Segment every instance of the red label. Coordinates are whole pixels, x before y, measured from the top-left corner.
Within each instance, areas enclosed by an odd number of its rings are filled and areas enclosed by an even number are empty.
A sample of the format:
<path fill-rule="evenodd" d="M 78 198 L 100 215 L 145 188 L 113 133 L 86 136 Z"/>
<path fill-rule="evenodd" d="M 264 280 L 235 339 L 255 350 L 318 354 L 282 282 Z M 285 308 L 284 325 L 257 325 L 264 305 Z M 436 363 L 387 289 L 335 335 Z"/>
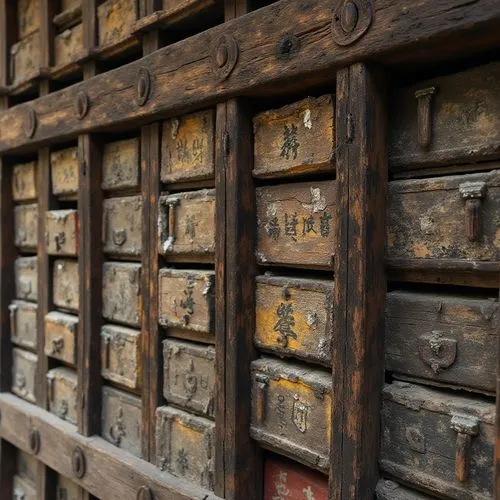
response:
<path fill-rule="evenodd" d="M 264 490 L 264 500 L 327 500 L 328 496 L 328 480 L 324 475 L 288 461 L 273 459 L 267 459 L 265 467 Z"/>

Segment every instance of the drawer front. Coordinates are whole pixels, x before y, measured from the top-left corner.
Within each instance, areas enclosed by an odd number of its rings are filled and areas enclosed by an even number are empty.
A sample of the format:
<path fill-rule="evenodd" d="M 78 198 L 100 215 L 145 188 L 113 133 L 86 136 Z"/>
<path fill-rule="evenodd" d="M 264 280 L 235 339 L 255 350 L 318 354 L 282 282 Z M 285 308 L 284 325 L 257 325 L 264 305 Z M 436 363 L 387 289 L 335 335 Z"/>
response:
<path fill-rule="evenodd" d="M 55 66 L 64 66 L 81 59 L 84 55 L 83 38 L 83 24 L 81 22 L 75 26 L 67 29 L 55 37 Z"/>
<path fill-rule="evenodd" d="M 36 458 L 28 453 L 20 450 L 16 450 L 17 474 L 19 476 L 26 480 L 32 484 L 36 484 L 38 475 L 38 462 Z"/>
<path fill-rule="evenodd" d="M 157 411 L 156 447 L 157 451 L 157 464 L 161 470 L 165 470 L 175 475 L 196 483 L 212 491 L 214 487 L 214 463 L 215 445 L 214 440 L 215 424 L 208 420 L 201 418 L 171 407 L 159 407 Z"/>
<path fill-rule="evenodd" d="M 128 263 L 107 262 L 103 264 L 103 282 L 102 311 L 103 317 L 109 320 L 133 326 L 139 327 L 141 319 L 141 297 L 140 292 L 141 288 L 141 264 Z"/>
<path fill-rule="evenodd" d="M 79 307 L 79 269 L 77 260 L 63 259 L 59 259 L 54 262 L 53 273 L 53 298 L 55 306 L 73 311 L 78 311 Z"/>
<path fill-rule="evenodd" d="M 101 185 L 104 190 L 115 190 L 131 188 L 138 188 L 140 183 L 139 152 L 139 138 L 133 138 L 109 143 L 104 146 L 102 162 L 103 162 L 102 183 Z"/>
<path fill-rule="evenodd" d="M 47 373 L 48 392 L 49 402 L 49 411 L 55 414 L 60 418 L 69 422 L 75 425 L 77 424 L 77 375 L 75 371 L 65 367 L 59 367 L 51 370 Z"/>
<path fill-rule="evenodd" d="M 36 31 L 18 42 L 12 45 L 10 51 L 10 68 L 12 84 L 15 86 L 28 81 L 39 74 L 40 66 L 40 33 Z"/>
<path fill-rule="evenodd" d="M 142 248 L 142 200 L 141 196 L 132 196 L 130 197 L 113 198 L 104 200 L 103 205 L 103 249 L 105 253 L 123 256 L 140 256 Z"/>
<path fill-rule="evenodd" d="M 446 164 L 455 166 L 460 163 L 470 165 L 480 161 L 500 157 L 500 63 L 496 62 L 462 72 L 433 79 L 391 92 L 391 99 L 389 116 L 391 121 L 389 128 L 390 133 L 389 154 L 390 168 L 394 171 L 399 171 Z"/>
<path fill-rule="evenodd" d="M 315 183 L 304 183 L 274 186 L 256 188 L 258 249 L 257 259 L 260 264 L 267 265 L 274 264 L 330 268 L 332 264 L 332 254 L 335 249 L 335 213 L 336 181 L 324 181 Z"/>
<path fill-rule="evenodd" d="M 45 346 L 44 351 L 46 355 L 72 365 L 76 365 L 76 339 L 78 328 L 78 317 L 76 316 L 56 311 L 52 311 L 45 316 Z"/>
<path fill-rule="evenodd" d="M 167 401 L 186 409 L 191 410 L 201 415 L 213 418 L 214 410 L 215 384 L 216 380 L 215 369 L 215 349 L 211 347 L 201 346 L 197 344 L 168 339 L 163 342 L 164 370 L 164 384 L 163 393 Z"/>
<path fill-rule="evenodd" d="M 296 279 L 273 276 L 257 276 L 256 281 L 256 319 L 255 342 L 258 348 L 276 353 L 281 356 L 292 356 L 308 361 L 316 362 L 329 366 L 331 362 L 331 340 L 333 295 L 333 282 L 321 280 Z"/>
<path fill-rule="evenodd" d="M 326 472 L 329 466 L 329 455 L 331 428 L 332 402 L 331 389 L 331 375 L 328 373 L 269 358 L 262 358 L 252 363 L 252 403 L 251 436 L 266 447 L 284 454 L 313 468 Z"/>
<path fill-rule="evenodd" d="M 496 388 L 498 327 L 499 319 L 499 304 L 497 300 L 478 299 L 455 296 L 394 291 L 387 295 L 386 334 L 385 344 L 386 360 L 386 369 L 398 375 L 421 378 L 441 384 L 452 384 L 459 387 L 494 393 Z"/>
<path fill-rule="evenodd" d="M 18 33 L 19 39 L 25 38 L 28 35 L 39 29 L 40 25 L 40 11 L 39 0 L 17 0 Z"/>
<path fill-rule="evenodd" d="M 37 304 L 32 303 L 19 300 L 14 300 L 9 306 L 10 317 L 11 339 L 13 343 L 21 347 L 36 350 L 37 342 Z"/>
<path fill-rule="evenodd" d="M 18 257 L 15 262 L 15 279 L 16 297 L 19 299 L 23 299 L 37 302 L 38 296 L 38 274 L 37 257 Z"/>
<path fill-rule="evenodd" d="M 13 348 L 12 353 L 12 392 L 26 400 L 33 403 L 35 402 L 36 369 L 38 357 L 34 354 L 17 348 Z"/>
<path fill-rule="evenodd" d="M 141 381 L 141 332 L 139 331 L 124 327 L 112 325 L 104 325 L 101 330 L 101 340 L 102 374 L 103 378 L 115 382 L 131 389 L 139 389 Z"/>
<path fill-rule="evenodd" d="M 107 0 L 100 4 L 97 9 L 98 25 L 98 32 L 99 46 L 102 47 L 112 45 L 128 37 L 132 31 L 132 27 L 136 20 L 136 6 L 134 0 Z"/>
<path fill-rule="evenodd" d="M 293 462 L 279 458 L 270 458 L 265 461 L 264 484 L 264 500 L 272 500 L 285 498 L 292 500 L 312 499 L 317 500 L 328 500 L 328 478 L 320 473 L 313 471 Z"/>
<path fill-rule="evenodd" d="M 14 201 L 19 201 L 36 200 L 37 196 L 37 185 L 36 178 L 37 166 L 36 162 L 28 162 L 30 163 L 18 164 L 13 167 L 12 185 L 13 189 L 13 197 Z"/>
<path fill-rule="evenodd" d="M 383 391 L 381 467 L 386 472 L 398 479 L 428 491 L 450 498 L 475 498 L 488 499 L 493 498 L 492 474 L 495 438 L 495 405 L 485 400 L 460 396 L 447 392 L 429 389 L 406 383 L 396 382 L 385 387 Z"/>
<path fill-rule="evenodd" d="M 162 149 L 161 180 L 166 183 L 200 180 L 214 178 L 214 166 L 215 114 L 213 110 L 208 110 L 170 119 L 163 123 Z"/>
<path fill-rule="evenodd" d="M 139 457 L 141 456 L 141 400 L 140 398 L 109 387 L 103 387 L 102 420 L 102 435 L 106 440 L 123 449 Z"/>
<path fill-rule="evenodd" d="M 215 246 L 215 190 L 204 190 L 160 197 L 159 230 L 159 252 L 170 257 L 177 257 L 188 262 L 195 261 L 213 261 Z"/>
<path fill-rule="evenodd" d="M 159 323 L 165 327 L 186 329 L 194 331 L 213 334 L 214 330 L 215 284 L 215 273 L 211 271 L 190 271 L 171 269 L 160 269 L 159 274 Z"/>
<path fill-rule="evenodd" d="M 76 147 L 74 147 L 51 153 L 52 191 L 54 195 L 65 198 L 66 197 L 70 198 L 75 197 L 78 191 L 79 173 L 78 151 Z"/>
<path fill-rule="evenodd" d="M 57 500 L 85 500 L 84 490 L 81 488 L 74 482 L 68 478 L 58 475 L 57 484 L 57 492 L 56 494 Z"/>
<path fill-rule="evenodd" d="M 15 475 L 13 478 L 13 496 L 14 500 L 36 500 L 40 497 L 38 497 L 35 484 L 34 484 L 22 477 Z"/>
<path fill-rule="evenodd" d="M 78 214 L 77 210 L 70 209 L 68 210 L 56 210 L 50 211 L 45 213 L 45 223 L 47 251 L 49 255 L 77 256 L 78 252 L 78 245 L 79 223 Z"/>
<path fill-rule="evenodd" d="M 376 489 L 376 496 L 377 500 L 430 500 L 435 497 L 431 497 L 422 493 L 411 490 L 391 480 L 383 480 L 383 479 L 378 482 Z"/>
<path fill-rule="evenodd" d="M 275 177 L 316 172 L 334 171 L 335 133 L 335 116 L 334 101 L 332 95 L 325 95 L 318 98 L 309 97 L 303 100 L 279 109 L 264 112 L 256 116 L 253 121 L 254 127 L 254 167 L 253 174 L 257 177 Z"/>
<path fill-rule="evenodd" d="M 38 204 L 30 204 L 28 205 L 19 205 L 14 207 L 14 213 L 15 246 L 23 250 L 36 250 L 38 238 Z"/>
<path fill-rule="evenodd" d="M 500 243 L 498 237 L 498 228 L 500 224 L 500 169 L 482 174 L 459 175 L 446 177 L 389 182 L 389 203 L 387 249 L 390 262 L 409 261 L 425 262 L 425 259 L 439 259 L 444 262 L 473 260 L 487 262 L 500 261 Z"/>

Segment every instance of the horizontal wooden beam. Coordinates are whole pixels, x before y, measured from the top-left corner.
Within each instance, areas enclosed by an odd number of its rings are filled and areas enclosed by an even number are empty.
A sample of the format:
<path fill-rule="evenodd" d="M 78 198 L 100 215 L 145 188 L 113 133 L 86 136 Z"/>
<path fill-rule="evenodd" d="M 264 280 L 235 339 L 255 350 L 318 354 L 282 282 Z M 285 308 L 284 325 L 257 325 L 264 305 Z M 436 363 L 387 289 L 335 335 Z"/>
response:
<path fill-rule="evenodd" d="M 142 488 L 151 490 L 152 498 L 159 500 L 221 500 L 215 495 L 171 474 L 161 471 L 154 466 L 118 448 L 99 437 L 85 437 L 77 433 L 76 427 L 60 419 L 47 411 L 25 402 L 13 395 L 6 393 L 0 393 L 1 418 L 0 423 L 0 438 L 9 442 L 25 452 L 32 453 L 30 442 L 37 443 L 32 437 L 35 429 L 39 436 L 39 449 L 36 458 L 60 474 L 70 478 L 93 495 L 110 500 L 119 500 L 136 498 L 138 491 Z M 78 447 L 84 458 L 83 478 L 76 477 L 73 467 L 73 458 Z"/>
<path fill-rule="evenodd" d="M 500 3 L 496 0 L 426 0 L 402 5 L 396 0 L 373 0 L 371 21 L 359 20 L 360 29 L 367 28 L 359 39 L 348 45 L 332 26 L 332 20 L 337 14 L 331 10 L 334 4 L 331 0 L 282 0 L 164 48 L 138 61 L 28 103 L 22 104 L 4 112 L 0 117 L 0 154 L 21 148 L 32 149 L 51 141 L 64 141 L 77 135 L 119 124 L 138 125 L 166 116 L 213 104 L 238 95 L 268 95 L 324 82 L 332 78 L 333 70 L 354 62 L 371 60 L 386 63 L 424 63 L 457 57 L 500 45 Z M 83 118 L 76 112 L 78 99 L 89 104 L 88 111 Z M 224 60 L 214 56 L 222 41 L 227 47 Z M 24 125 L 36 119 L 36 128 L 31 138 L 27 137 L 30 127 Z M 217 62 L 226 60 L 221 69 Z"/>

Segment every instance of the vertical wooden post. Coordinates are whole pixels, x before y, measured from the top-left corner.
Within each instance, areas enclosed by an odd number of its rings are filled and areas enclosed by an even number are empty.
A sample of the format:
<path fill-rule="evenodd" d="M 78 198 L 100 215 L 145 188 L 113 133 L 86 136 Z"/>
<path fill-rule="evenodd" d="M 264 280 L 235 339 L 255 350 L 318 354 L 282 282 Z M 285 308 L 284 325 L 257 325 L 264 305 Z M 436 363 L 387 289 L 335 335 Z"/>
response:
<path fill-rule="evenodd" d="M 88 56 L 91 55 L 92 51 L 96 48 L 98 43 L 97 36 L 97 0 L 84 0 L 82 3 L 82 12 L 83 34 L 83 44 Z"/>
<path fill-rule="evenodd" d="M 500 499 L 500 334 L 498 337 L 498 343 L 497 372 L 497 377 L 496 400 L 496 436 L 495 455 L 493 471 L 494 475 L 494 499 Z"/>
<path fill-rule="evenodd" d="M 4 89 L 9 85 L 11 76 L 9 71 L 10 49 L 11 45 L 16 41 L 18 35 L 17 30 L 16 8 L 15 3 L 9 0 L 0 0 L 0 32 L 2 36 L 0 36 L 0 88 Z"/>
<path fill-rule="evenodd" d="M 386 283 L 384 261 L 387 172 L 385 88 L 377 72 L 364 64 L 359 63 L 337 72 L 337 154 L 336 158 L 338 222 L 337 247 L 335 257 L 334 349 L 333 364 L 333 415 L 329 498 L 338 500 L 372 498 L 377 483 L 381 392 L 383 380 L 383 350 Z"/>
<path fill-rule="evenodd" d="M 55 30 L 52 20 L 54 16 L 56 2 L 53 0 L 39 0 L 40 24 L 40 68 L 42 73 L 46 73 L 53 64 L 54 62 L 54 42 Z"/>

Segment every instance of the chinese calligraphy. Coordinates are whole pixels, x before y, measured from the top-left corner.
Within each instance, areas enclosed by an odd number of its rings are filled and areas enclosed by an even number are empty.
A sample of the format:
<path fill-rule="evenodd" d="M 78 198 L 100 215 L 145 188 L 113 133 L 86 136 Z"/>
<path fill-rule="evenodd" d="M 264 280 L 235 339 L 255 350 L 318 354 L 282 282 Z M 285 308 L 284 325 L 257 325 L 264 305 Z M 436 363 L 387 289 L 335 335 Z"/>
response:
<path fill-rule="evenodd" d="M 332 220 L 332 215 L 325 211 L 318 218 L 316 214 L 312 214 L 302 218 L 301 225 L 301 235 L 304 237 L 310 235 L 319 235 L 323 238 L 329 238 L 331 231 L 330 221 Z M 298 242 L 298 233 L 297 228 L 299 221 L 297 211 L 291 214 L 285 213 L 282 220 L 284 229 L 283 235 L 291 238 L 293 242 Z M 274 240 L 278 240 L 282 235 L 282 230 L 278 215 L 274 214 L 268 218 L 265 227 L 268 236 Z"/>
<path fill-rule="evenodd" d="M 206 146 L 205 142 L 205 138 L 201 137 L 194 137 L 190 146 L 186 138 L 180 138 L 176 141 L 175 146 L 177 156 L 177 160 L 184 163 L 191 162 L 195 162 L 202 163 L 204 160 L 204 154 Z"/>
<path fill-rule="evenodd" d="M 293 315 L 293 305 L 290 303 L 286 304 L 282 302 L 278 307 L 276 312 L 278 319 L 274 327 L 274 331 L 278 332 L 279 336 L 277 340 L 281 346 L 286 347 L 288 343 L 289 338 L 297 339 L 297 334 L 292 330 L 295 325 L 295 319 Z"/>
<path fill-rule="evenodd" d="M 184 293 L 185 298 L 180 301 L 180 306 L 184 309 L 185 313 L 183 317 L 185 324 L 188 324 L 190 318 L 194 313 L 194 307 L 195 303 L 193 295 L 194 284 L 192 281 L 188 281 Z"/>
<path fill-rule="evenodd" d="M 190 237 L 194 239 L 195 238 L 195 234 L 196 222 L 195 217 L 192 215 L 186 215 L 186 220 L 185 235 Z"/>
<path fill-rule="evenodd" d="M 177 463 L 179 467 L 181 474 L 184 475 L 188 468 L 188 457 L 187 453 L 184 448 L 181 448 L 178 452 Z"/>
<path fill-rule="evenodd" d="M 275 485 L 275 493 L 277 494 L 272 497 L 272 500 L 282 500 L 290 494 L 290 490 L 287 487 L 287 473 L 283 471 L 279 471 L 278 475 L 276 476 Z"/>
<path fill-rule="evenodd" d="M 295 124 L 291 124 L 290 127 L 285 123 L 283 134 L 283 142 L 281 148 L 280 157 L 288 159 L 297 159 L 299 144 L 297 137 L 298 128 Z"/>

